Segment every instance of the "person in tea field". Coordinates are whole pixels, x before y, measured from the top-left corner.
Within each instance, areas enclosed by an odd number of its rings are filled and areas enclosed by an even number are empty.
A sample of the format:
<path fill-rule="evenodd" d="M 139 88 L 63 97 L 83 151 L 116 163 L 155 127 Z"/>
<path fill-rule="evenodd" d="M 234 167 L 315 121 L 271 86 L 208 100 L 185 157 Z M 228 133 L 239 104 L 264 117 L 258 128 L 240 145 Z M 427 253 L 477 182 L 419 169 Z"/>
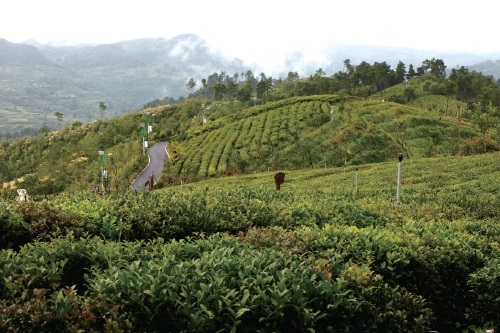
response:
<path fill-rule="evenodd" d="M 19 196 L 17 200 L 19 202 L 27 201 L 29 200 L 29 196 L 27 190 L 23 189 L 17 189 L 17 192 Z"/>

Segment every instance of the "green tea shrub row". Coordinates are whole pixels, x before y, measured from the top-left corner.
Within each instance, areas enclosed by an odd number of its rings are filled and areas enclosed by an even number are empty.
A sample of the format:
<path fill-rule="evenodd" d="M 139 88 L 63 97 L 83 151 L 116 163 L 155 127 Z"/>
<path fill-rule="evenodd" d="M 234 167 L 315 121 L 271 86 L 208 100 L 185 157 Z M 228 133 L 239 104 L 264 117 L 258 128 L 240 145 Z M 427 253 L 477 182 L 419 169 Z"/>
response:
<path fill-rule="evenodd" d="M 361 227 L 369 225 L 382 225 L 386 223 L 386 219 L 373 212 L 357 207 L 354 202 L 340 198 L 330 196 L 313 204 L 307 201 L 303 201 L 291 194 L 280 193 L 273 190 L 240 188 L 235 188 L 230 190 L 198 191 L 173 191 L 160 194 L 150 193 L 127 197 L 124 201 L 110 201 L 110 205 L 107 209 L 105 215 L 113 219 L 116 230 L 114 234 L 120 233 L 124 239 L 148 239 L 160 237 L 167 239 L 176 238 L 183 238 L 198 232 L 210 233 L 225 232 L 236 234 L 240 231 L 244 231 L 251 227 L 265 227 L 278 225 L 291 228 L 301 225 L 321 225 L 327 223 L 334 223 L 356 225 Z"/>
<path fill-rule="evenodd" d="M 483 194 L 470 188 L 470 195 L 461 190 L 433 197 L 430 203 L 415 201 L 412 194 L 407 195 L 408 205 L 401 205 L 396 209 L 392 203 L 381 200 L 369 200 L 359 201 L 349 194 L 339 195 L 315 192 L 307 194 L 237 186 L 229 189 L 182 190 L 176 189 L 160 192 L 137 193 L 133 192 L 112 195 L 104 198 L 87 195 L 54 198 L 51 202 L 4 203 L 0 216 L 0 248 L 15 248 L 37 239 L 45 239 L 64 234 L 70 229 L 76 234 L 98 235 L 111 240 L 127 240 L 165 238 L 182 238 L 201 232 L 208 234 L 219 232 L 228 232 L 234 234 L 252 227 L 282 226 L 288 229 L 303 225 L 354 225 L 358 227 L 379 226 L 406 221 L 412 214 L 418 219 L 436 216 L 450 221 L 470 216 L 471 220 L 488 218 L 493 220 L 499 216 L 498 196 Z M 482 233 L 498 241 L 497 226 L 493 223 L 486 227 L 480 223 L 466 223 L 470 233 Z M 477 202 L 472 201 L 472 196 L 477 197 Z"/>
<path fill-rule="evenodd" d="M 96 332 L 103 331 L 118 332 L 117 310 L 115 306 L 108 307 L 109 302 L 104 302 L 106 295 L 100 295 L 90 298 L 86 296 L 87 291 L 86 276 L 91 270 L 105 267 L 111 262 L 128 259 L 127 252 L 122 251 L 122 246 L 118 243 L 110 243 L 106 244 L 98 238 L 88 239 L 77 239 L 71 233 L 63 238 L 57 238 L 49 242 L 36 242 L 23 247 L 17 252 L 6 250 L 0 252 L 0 332 L 75 332 L 79 331 Z"/>
<path fill-rule="evenodd" d="M 244 236 L 245 240 L 256 246 L 271 247 L 317 257 L 316 266 L 327 276 L 334 278 L 346 262 L 352 262 L 369 267 L 375 274 L 379 274 L 389 285 L 401 287 L 428 300 L 437 319 L 433 324 L 433 328 L 439 331 L 449 331 L 458 328 L 465 329 L 471 326 L 498 323 L 499 315 L 494 309 L 498 307 L 500 275 L 497 267 L 500 250 L 497 245 L 492 247 L 489 239 L 473 236 L 455 226 L 444 223 L 430 222 L 426 225 L 410 222 L 400 227 L 393 226 L 384 228 L 368 227 L 362 229 L 352 226 L 326 226 L 319 230 L 308 228 L 287 231 L 281 228 L 252 229 Z"/>
<path fill-rule="evenodd" d="M 433 317 L 424 299 L 400 288 L 388 285 L 366 265 L 347 262 L 336 274 L 336 279 L 328 278 L 311 265 L 314 259 L 271 249 L 258 249 L 234 237 L 216 235 L 206 239 L 165 243 L 160 240 L 151 242 L 123 243 L 105 242 L 99 238 L 77 239 L 71 236 L 43 243 L 38 242 L 23 248 L 17 253 L 10 250 L 0 253 L 0 274 L 3 282 L 0 300 L 0 331 L 7 331 L 117 331 L 122 330 L 140 332 L 162 331 L 181 332 L 238 331 L 244 332 L 291 331 L 401 331 L 416 332 L 423 331 Z M 79 263 L 87 273 L 74 276 L 66 266 Z"/>
<path fill-rule="evenodd" d="M 401 226 L 359 228 L 355 226 L 339 225 L 310 226 L 287 230 L 281 227 L 251 228 L 236 237 L 216 234 L 210 237 L 166 242 L 160 238 L 156 240 L 118 243 L 97 237 L 78 238 L 71 234 L 45 242 L 36 242 L 23 247 L 17 252 L 8 249 L 0 253 L 0 329 L 51 331 L 72 325 L 87 330 L 99 330 L 105 327 L 136 331 L 152 331 L 167 327 L 174 331 L 212 331 L 216 330 L 255 331 L 305 331 L 311 328 L 317 331 L 421 331 L 432 328 L 441 331 L 465 330 L 474 327 L 491 327 L 498 323 L 499 275 L 498 264 L 499 248 L 482 235 L 468 234 L 470 227 L 431 221 L 424 229 L 420 222 L 409 221 Z"/>
<path fill-rule="evenodd" d="M 270 156 L 264 156 L 262 152 L 281 147 L 287 143 L 292 144 L 300 131 L 306 127 L 318 128 L 330 119 L 329 110 L 329 100 L 337 97 L 331 96 L 313 96 L 306 99 L 290 99 L 297 103 L 290 106 L 291 101 L 284 103 L 269 103 L 266 108 L 259 107 L 257 111 L 253 110 L 246 112 L 248 118 L 231 117 L 224 123 L 219 122 L 201 126 L 212 130 L 201 130 L 198 125 L 191 130 L 192 136 L 189 141 L 177 142 L 176 145 L 182 146 L 187 155 L 176 154 L 174 157 L 175 167 L 170 170 L 169 176 L 175 178 L 184 173 L 196 175 L 200 179 L 216 176 L 223 174 L 226 168 L 230 148 L 238 149 L 244 160 L 248 162 L 250 169 L 256 170 L 260 169 L 260 163 L 252 163 L 256 156 L 260 159 L 267 160 Z M 305 122 L 297 120 L 305 118 Z"/>
<path fill-rule="evenodd" d="M 165 239 L 182 238 L 201 232 L 208 234 L 219 232 L 228 232 L 234 234 L 252 227 L 281 226 L 291 228 L 303 225 L 344 224 L 362 227 L 387 224 L 387 219 L 375 212 L 357 205 L 353 199 L 347 196 L 326 195 L 313 201 L 292 193 L 279 192 L 269 189 L 254 189 L 238 187 L 225 190 L 146 192 L 142 193 L 131 192 L 100 198 L 88 195 L 77 196 L 70 198 L 57 198 L 50 202 L 38 203 L 34 202 L 5 204 L 5 208 L 0 216 L 1 221 L 0 248 L 16 248 L 37 239 L 46 240 L 52 237 L 65 234 L 70 230 L 78 236 L 85 234 L 101 236 L 109 240 L 128 240 L 151 239 L 161 237 Z"/>
<path fill-rule="evenodd" d="M 82 235 L 90 229 L 89 220 L 84 217 L 67 213 L 46 203 L 23 202 L 11 204 L 0 203 L 1 208 L 0 217 L 0 249 L 7 248 L 17 249 L 22 246 L 38 239 L 47 239 L 67 234 L 70 231 L 78 235 Z"/>

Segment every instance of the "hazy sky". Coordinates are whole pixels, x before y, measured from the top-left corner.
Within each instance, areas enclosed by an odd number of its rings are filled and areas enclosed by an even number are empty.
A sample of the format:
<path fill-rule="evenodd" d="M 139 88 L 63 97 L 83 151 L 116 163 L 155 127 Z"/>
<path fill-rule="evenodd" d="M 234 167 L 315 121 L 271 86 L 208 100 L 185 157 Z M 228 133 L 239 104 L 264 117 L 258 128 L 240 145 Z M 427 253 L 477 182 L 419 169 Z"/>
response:
<path fill-rule="evenodd" d="M 259 0 L 248 1 L 226 0 L 168 0 L 158 1 L 150 0 L 122 1 L 108 0 L 7 0 L 0 5 L 0 37 L 12 42 L 21 42 L 32 38 L 43 43 L 54 41 L 64 41 L 68 43 L 109 43 L 137 38 L 160 37 L 168 39 L 183 33 L 194 33 L 205 39 L 210 47 L 218 48 L 226 55 L 236 57 L 252 63 L 268 66 L 281 62 L 287 53 L 302 49 L 311 60 L 321 60 L 321 51 L 328 43 L 361 44 L 403 47 L 443 51 L 500 52 L 498 15 L 497 4 L 491 0 L 464 1 L 430 0 L 409 1 L 401 0 L 309 0 L 305 1 Z"/>

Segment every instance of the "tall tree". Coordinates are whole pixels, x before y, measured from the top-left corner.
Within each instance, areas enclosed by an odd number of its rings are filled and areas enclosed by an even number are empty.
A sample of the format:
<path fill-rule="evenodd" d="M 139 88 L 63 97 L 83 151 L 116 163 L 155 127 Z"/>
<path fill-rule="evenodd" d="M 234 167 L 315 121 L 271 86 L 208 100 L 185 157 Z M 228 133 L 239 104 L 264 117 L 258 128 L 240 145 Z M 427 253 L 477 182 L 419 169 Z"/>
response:
<path fill-rule="evenodd" d="M 401 83 L 405 81 L 406 72 L 406 68 L 404 63 L 400 61 L 399 61 L 396 67 L 395 74 L 394 83 L 397 84 Z"/>
<path fill-rule="evenodd" d="M 474 95 L 474 92 L 472 88 L 473 75 L 470 72 L 468 68 L 462 66 L 458 69 L 452 69 L 449 78 L 449 80 L 455 83 L 457 87 L 457 98 L 462 101 L 468 101 L 472 99 Z"/>
<path fill-rule="evenodd" d="M 445 79 L 446 77 L 446 66 L 444 65 L 444 61 L 441 59 L 437 59 L 433 58 L 431 59 L 426 59 L 422 62 L 422 66 L 417 69 L 419 71 L 423 74 L 424 73 L 429 72 L 434 75 L 438 78 L 441 79 Z"/>
<path fill-rule="evenodd" d="M 286 80 L 288 82 L 292 82 L 299 79 L 299 74 L 296 72 L 288 72 L 288 74 Z"/>
<path fill-rule="evenodd" d="M 430 69 L 431 74 L 433 74 L 437 77 L 441 79 L 445 79 L 446 77 L 446 67 L 443 60 L 441 59 L 436 59 L 434 58 L 431 60 Z"/>
<path fill-rule="evenodd" d="M 269 90 L 271 89 L 272 85 L 272 77 L 267 78 L 264 73 L 259 74 L 261 77 L 256 87 L 257 98 L 263 98 L 269 94 Z"/>
<path fill-rule="evenodd" d="M 353 79 L 355 71 L 355 67 L 350 63 L 350 59 L 345 59 L 344 61 L 343 71 L 342 73 L 346 74 L 342 78 L 345 88 L 349 93 L 353 87 L 353 86 L 357 86 L 357 82 L 353 82 L 355 81 Z"/>
<path fill-rule="evenodd" d="M 314 76 L 317 77 L 321 77 L 327 74 L 326 73 L 322 68 L 320 68 L 315 72 Z"/>
<path fill-rule="evenodd" d="M 227 77 L 225 81 L 226 86 L 227 88 L 226 90 L 227 94 L 230 98 L 232 100 L 237 97 L 238 86 L 236 80 L 233 78 L 235 77 Z"/>
<path fill-rule="evenodd" d="M 99 109 L 100 109 L 101 119 L 103 118 L 104 112 L 107 108 L 106 104 L 102 101 L 100 101 L 98 105 Z"/>
<path fill-rule="evenodd" d="M 187 88 L 189 92 L 189 94 L 192 94 L 194 89 L 195 88 L 197 84 L 196 81 L 192 78 L 190 78 L 186 85 Z"/>
<path fill-rule="evenodd" d="M 374 84 L 374 77 L 373 68 L 370 63 L 366 62 L 367 61 L 363 61 L 357 66 L 356 66 L 353 83 L 356 85 L 361 84 L 359 85 L 364 85 L 366 86 Z"/>
<path fill-rule="evenodd" d="M 447 80 L 445 86 L 446 93 L 447 97 L 445 114 L 446 116 L 448 115 L 449 101 L 452 96 L 456 95 L 457 87 L 456 83 L 452 81 Z"/>
<path fill-rule="evenodd" d="M 213 88 L 214 92 L 214 99 L 219 101 L 223 99 L 224 95 L 226 92 L 226 85 L 220 82 L 219 82 L 215 84 L 214 84 Z"/>
<path fill-rule="evenodd" d="M 391 73 L 390 66 L 385 61 L 381 63 L 375 62 L 373 66 L 374 75 L 376 88 L 377 91 L 382 91 L 387 87 L 389 86 L 390 82 Z"/>
<path fill-rule="evenodd" d="M 56 119 L 58 122 L 58 129 L 62 128 L 61 127 L 61 125 L 63 118 L 63 114 L 60 112 L 55 112 L 54 114 L 56 118 Z"/>
<path fill-rule="evenodd" d="M 348 74 L 352 74 L 354 71 L 354 66 L 351 65 L 350 60 L 351 59 L 345 59 L 343 63 L 344 63 L 343 70 L 344 71 L 348 73 Z"/>
<path fill-rule="evenodd" d="M 202 95 L 205 100 L 208 97 L 206 96 L 207 90 L 207 81 L 206 79 L 202 79 Z"/>
<path fill-rule="evenodd" d="M 486 153 L 487 151 L 486 133 L 490 128 L 494 128 L 498 123 L 498 119 L 492 115 L 496 112 L 496 108 L 491 104 L 487 107 L 487 111 L 485 112 L 476 111 L 472 117 L 472 121 L 475 126 L 480 130 L 483 136 L 483 152 Z"/>
<path fill-rule="evenodd" d="M 408 70 L 407 74 L 406 75 L 406 79 L 408 80 L 413 78 L 417 76 L 417 73 L 415 72 L 413 64 L 410 64 Z"/>
<path fill-rule="evenodd" d="M 253 88 L 252 87 L 252 82 L 250 81 L 245 81 L 245 82 L 242 87 L 238 90 L 237 95 L 237 99 L 242 102 L 247 102 L 251 100 Z"/>

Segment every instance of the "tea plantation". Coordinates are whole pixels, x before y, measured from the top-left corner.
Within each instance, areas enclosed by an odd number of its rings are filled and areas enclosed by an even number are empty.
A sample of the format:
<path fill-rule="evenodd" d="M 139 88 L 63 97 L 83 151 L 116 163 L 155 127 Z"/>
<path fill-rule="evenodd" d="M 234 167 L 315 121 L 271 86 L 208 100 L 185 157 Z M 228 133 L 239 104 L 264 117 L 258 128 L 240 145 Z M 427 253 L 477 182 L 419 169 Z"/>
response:
<path fill-rule="evenodd" d="M 173 186 L 149 192 L 126 192 L 97 197 L 89 193 L 54 197 L 40 201 L 17 202 L 4 200 L 0 202 L 0 332 L 387 332 L 483 332 L 487 329 L 500 329 L 500 159 L 498 152 L 484 155 L 409 159 L 403 161 L 402 201 L 396 204 L 397 160 L 349 167 L 285 171 L 286 179 L 279 192 L 275 188 L 272 171 L 210 179 L 200 182 Z"/>

